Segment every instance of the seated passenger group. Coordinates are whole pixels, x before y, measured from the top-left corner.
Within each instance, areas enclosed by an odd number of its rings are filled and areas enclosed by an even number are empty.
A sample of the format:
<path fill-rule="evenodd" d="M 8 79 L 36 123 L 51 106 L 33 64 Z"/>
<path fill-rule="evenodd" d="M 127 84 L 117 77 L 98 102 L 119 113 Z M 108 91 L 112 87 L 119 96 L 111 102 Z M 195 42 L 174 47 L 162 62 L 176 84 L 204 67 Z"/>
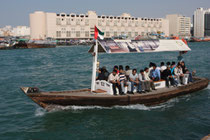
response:
<path fill-rule="evenodd" d="M 154 82 L 156 81 L 165 80 L 166 82 L 166 86 L 169 87 L 169 85 L 174 86 L 179 86 L 186 83 L 186 78 L 184 77 L 188 77 L 188 79 L 187 83 L 192 82 L 192 75 L 188 70 L 185 65 L 184 61 L 183 61 L 178 63 L 172 62 L 173 63 L 167 62 L 165 67 L 165 62 L 161 62 L 160 67 L 159 67 L 154 63 L 150 62 L 149 67 L 149 68 L 145 67 L 145 70 L 141 69 L 139 74 L 137 74 L 137 69 L 133 69 L 131 70 L 129 66 L 126 66 L 124 71 L 122 64 L 118 67 L 119 66 L 114 66 L 112 73 L 108 74 L 110 73 L 106 70 L 106 67 L 103 67 L 98 70 L 98 75 L 97 80 L 106 80 L 111 83 L 112 83 L 114 96 L 115 95 L 117 95 L 116 87 L 119 91 L 120 96 L 125 94 L 125 86 L 128 86 L 127 94 L 133 94 L 134 88 L 136 85 L 136 90 L 138 94 L 149 92 L 152 90 L 156 90 L 155 87 Z"/>

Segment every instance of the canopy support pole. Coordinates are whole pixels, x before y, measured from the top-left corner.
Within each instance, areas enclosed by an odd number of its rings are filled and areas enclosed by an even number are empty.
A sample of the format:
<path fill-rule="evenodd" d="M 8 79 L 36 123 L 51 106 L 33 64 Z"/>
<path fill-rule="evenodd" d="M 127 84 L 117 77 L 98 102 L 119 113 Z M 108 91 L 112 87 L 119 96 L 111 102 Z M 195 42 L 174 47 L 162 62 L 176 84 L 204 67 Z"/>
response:
<path fill-rule="evenodd" d="M 91 91 L 91 92 L 95 91 L 96 87 L 95 85 L 96 83 L 96 74 L 97 64 L 98 50 L 98 41 L 96 38 L 96 45 L 94 47 L 93 60 L 92 75 Z"/>

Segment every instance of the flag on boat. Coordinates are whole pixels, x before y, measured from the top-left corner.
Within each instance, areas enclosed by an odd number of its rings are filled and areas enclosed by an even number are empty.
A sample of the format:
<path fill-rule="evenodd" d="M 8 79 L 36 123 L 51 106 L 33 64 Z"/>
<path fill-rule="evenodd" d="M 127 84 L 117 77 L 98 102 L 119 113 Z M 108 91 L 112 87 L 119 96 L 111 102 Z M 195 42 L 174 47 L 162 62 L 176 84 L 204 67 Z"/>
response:
<path fill-rule="evenodd" d="M 103 40 L 104 38 L 104 32 L 101 32 L 95 25 L 95 39 L 101 38 L 99 39 Z"/>

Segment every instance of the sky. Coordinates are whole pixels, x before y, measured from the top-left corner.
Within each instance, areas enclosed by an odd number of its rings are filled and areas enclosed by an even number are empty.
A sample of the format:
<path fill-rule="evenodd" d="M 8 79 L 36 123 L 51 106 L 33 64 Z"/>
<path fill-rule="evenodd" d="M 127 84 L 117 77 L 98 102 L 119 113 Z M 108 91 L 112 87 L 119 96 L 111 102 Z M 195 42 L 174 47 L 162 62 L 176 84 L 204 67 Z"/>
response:
<path fill-rule="evenodd" d="M 88 10 L 93 10 L 99 15 L 112 15 L 116 16 L 120 15 L 125 12 L 130 14 L 135 17 L 163 18 L 168 14 L 183 14 L 181 15 L 192 17 L 194 11 L 199 7 L 210 8 L 210 0 L 0 0 L 0 28 L 9 25 L 16 26 L 20 25 L 24 25 L 29 26 L 29 14 L 35 11 L 40 11 L 60 13 L 62 12 L 67 13 L 77 13 L 75 14 L 87 13 Z"/>

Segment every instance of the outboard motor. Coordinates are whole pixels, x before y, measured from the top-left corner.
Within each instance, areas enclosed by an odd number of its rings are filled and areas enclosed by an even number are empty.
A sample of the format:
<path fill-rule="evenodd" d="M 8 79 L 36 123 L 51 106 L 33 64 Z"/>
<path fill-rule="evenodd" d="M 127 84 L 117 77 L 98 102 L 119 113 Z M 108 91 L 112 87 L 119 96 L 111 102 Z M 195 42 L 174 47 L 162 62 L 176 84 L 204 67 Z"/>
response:
<path fill-rule="evenodd" d="M 29 87 L 29 90 L 28 88 L 27 93 L 39 93 L 39 91 L 40 93 L 39 88 L 35 87 Z"/>

